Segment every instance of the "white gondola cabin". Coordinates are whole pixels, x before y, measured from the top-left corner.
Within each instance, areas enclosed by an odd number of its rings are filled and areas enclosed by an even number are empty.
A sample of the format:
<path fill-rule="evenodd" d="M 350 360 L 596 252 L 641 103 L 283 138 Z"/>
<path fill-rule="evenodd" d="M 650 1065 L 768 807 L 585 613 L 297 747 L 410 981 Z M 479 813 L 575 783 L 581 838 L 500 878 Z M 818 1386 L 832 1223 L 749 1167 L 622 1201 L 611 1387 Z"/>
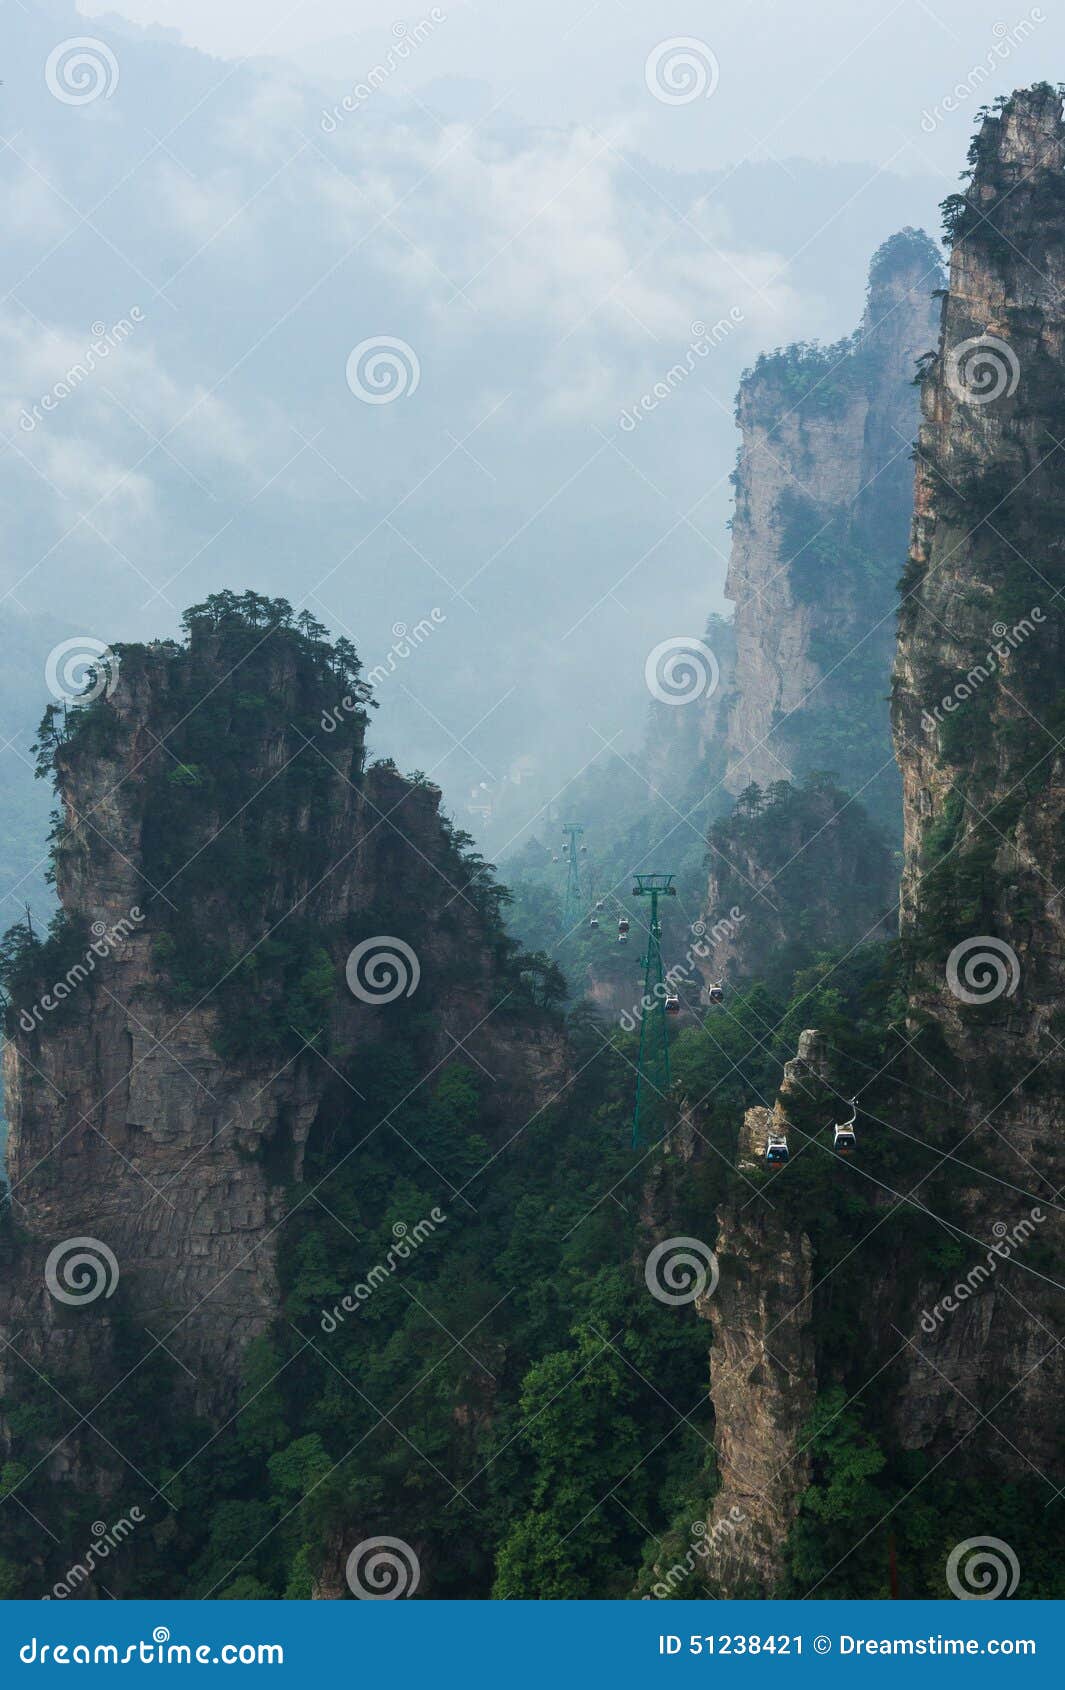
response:
<path fill-rule="evenodd" d="M 855 1123 L 857 1114 L 855 1097 L 850 1100 L 851 1114 L 850 1119 L 844 1122 L 834 1124 L 834 1134 L 833 1147 L 840 1155 L 849 1155 L 853 1153 L 856 1147 Z"/>

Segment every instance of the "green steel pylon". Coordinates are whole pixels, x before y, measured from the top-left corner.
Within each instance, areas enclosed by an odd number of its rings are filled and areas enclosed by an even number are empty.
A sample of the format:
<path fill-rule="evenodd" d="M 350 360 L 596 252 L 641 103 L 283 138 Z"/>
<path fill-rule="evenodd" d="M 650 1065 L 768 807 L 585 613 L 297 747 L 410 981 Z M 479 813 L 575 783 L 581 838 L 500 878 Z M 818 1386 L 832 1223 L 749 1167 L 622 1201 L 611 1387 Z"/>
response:
<path fill-rule="evenodd" d="M 633 897 L 649 897 L 651 901 L 650 925 L 644 962 L 644 995 L 641 1003 L 640 1034 L 632 1140 L 633 1148 L 641 1142 L 641 1114 L 646 1105 L 644 1094 L 647 1090 L 661 1098 L 668 1094 L 671 1085 L 664 979 L 661 951 L 661 927 L 658 910 L 659 897 L 676 897 L 671 874 L 635 874 L 632 892 Z"/>
<path fill-rule="evenodd" d="M 571 934 L 581 921 L 584 907 L 579 865 L 580 839 L 584 831 L 583 824 L 565 823 L 562 829 L 567 843 L 565 848 L 568 853 L 568 872 L 561 931 L 565 934 Z"/>

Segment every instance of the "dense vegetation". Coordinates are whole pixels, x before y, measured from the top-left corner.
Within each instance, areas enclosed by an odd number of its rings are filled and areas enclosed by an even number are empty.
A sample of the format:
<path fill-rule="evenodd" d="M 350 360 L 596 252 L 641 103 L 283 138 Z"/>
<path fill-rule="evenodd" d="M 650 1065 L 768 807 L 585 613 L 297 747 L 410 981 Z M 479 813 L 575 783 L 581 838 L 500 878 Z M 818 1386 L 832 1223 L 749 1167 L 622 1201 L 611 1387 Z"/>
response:
<path fill-rule="evenodd" d="M 226 1057 L 286 1059 L 308 1042 L 325 1049 L 335 977 L 329 952 L 364 937 L 365 920 L 319 914 L 313 894 L 345 847 L 335 834 L 346 790 L 365 786 L 365 730 L 372 697 L 351 642 L 327 640 L 324 625 L 280 599 L 224 591 L 185 612 L 185 641 L 113 648 L 129 684 L 154 683 L 164 703 L 165 755 L 137 762 L 146 797 L 140 837 L 140 894 L 155 931 L 154 962 L 176 1011 L 209 1000 L 217 1015 L 217 1048 Z M 548 960 L 524 953 L 503 931 L 500 916 L 507 899 L 470 837 L 442 821 L 445 866 L 489 931 L 497 967 L 510 977 L 512 1014 L 523 1004 L 556 1002 L 564 986 Z M 62 909 L 44 937 L 30 919 L 13 927 L 0 946 L 0 979 L 10 1027 L 19 1005 L 33 1000 L 85 952 L 85 934 Z M 124 730 L 105 695 L 79 709 L 48 706 L 38 734 L 38 773 L 47 777 L 82 756 L 116 757 Z M 411 932 L 418 918 L 411 897 L 398 888 L 388 908 L 380 900 L 369 931 Z M 53 877 L 75 845 L 57 817 L 53 834 Z M 387 759 L 375 767 L 394 776 L 400 797 L 410 792 Z M 442 918 L 458 931 L 458 911 Z"/>
<path fill-rule="evenodd" d="M 715 896 L 705 915 L 711 929 L 735 908 L 742 915 L 742 933 L 735 972 L 742 978 L 755 977 L 785 992 L 793 978 L 821 953 L 853 937 L 855 945 L 883 935 L 891 926 L 897 872 L 891 850 L 861 803 L 848 796 L 828 773 L 814 772 L 800 786 L 781 779 L 763 789 L 753 782 L 739 795 L 733 814 L 714 823 L 709 833 L 709 859 Z"/>
<path fill-rule="evenodd" d="M 687 1548 L 717 1486 L 707 1390 L 709 1329 L 692 1306 L 664 1306 L 644 1284 L 643 1259 L 660 1234 L 653 1193 L 668 1190 L 668 1232 L 714 1241 L 719 1206 L 765 1192 L 782 1227 L 804 1230 L 814 1249 L 820 1375 L 827 1383 L 809 1431 L 815 1474 L 790 1545 L 789 1594 L 885 1595 L 887 1534 L 893 1532 L 906 1595 L 942 1596 L 945 1552 L 985 1523 L 987 1502 L 964 1455 L 944 1468 L 896 1448 L 885 1388 L 871 1384 L 862 1331 L 870 1276 L 883 1275 L 902 1304 L 923 1272 L 955 1270 L 968 1246 L 942 1218 L 952 1179 L 929 1142 L 907 1130 L 902 977 L 894 946 L 794 961 L 673 1037 L 673 1095 L 655 1098 L 644 1143 L 630 1148 L 634 1039 L 605 1029 L 578 1004 L 565 1020 L 571 1078 L 550 1105 L 503 1137 L 492 1123 L 485 1075 L 462 1057 L 432 1066 L 435 997 L 398 1005 L 353 1077 L 342 1049 L 297 1182 L 280 1166 L 287 1217 L 280 1238 L 281 1303 L 273 1326 L 246 1351 L 238 1410 L 222 1426 L 201 1424 L 190 1411 L 188 1383 L 167 1351 L 147 1350 L 121 1282 L 109 1313 L 118 1335 L 108 1369 L 47 1379 L 12 1361 L 1 1409 L 14 1440 L 0 1489 L 19 1489 L 4 1510 L 0 1595 L 36 1595 L 92 1542 L 102 1500 L 75 1485 L 57 1486 L 45 1453 L 81 1414 L 91 1414 L 94 1456 L 111 1475 L 113 1514 L 145 1516 L 100 1577 L 106 1593 L 122 1596 L 307 1597 L 318 1577 L 341 1582 L 346 1551 L 359 1539 L 390 1534 L 413 1545 L 434 1597 L 636 1597 L 653 1593 L 662 1569 Z M 815 1025 L 827 1035 L 841 1090 L 863 1090 L 864 1140 L 860 1164 L 825 1153 L 836 1097 L 827 1093 L 793 1109 L 793 1158 L 785 1176 L 734 1170 L 738 1125 L 752 1100 L 770 1102 L 802 1028 Z M 240 703 L 223 695 L 212 728 L 180 739 L 173 767 L 150 793 L 156 873 L 166 870 L 170 835 L 191 844 L 190 791 L 205 804 L 223 779 L 240 784 Z M 531 1008 L 563 1030 L 559 978 L 546 959 L 530 957 L 503 931 L 504 895 L 460 835 L 449 846 L 479 894 L 485 941 L 527 995 L 516 1010 L 515 1038 Z M 211 602 L 211 637 L 244 654 L 240 685 L 253 691 L 255 633 L 335 687 L 337 657 L 318 631 L 225 599 Z M 994 1498 L 1025 1569 L 1021 1595 L 1053 1594 L 1056 1580 L 1027 1488 L 1015 1485 Z M 211 907 L 239 914 L 267 874 L 251 836 L 213 856 Z M 3 961 L 9 992 L 61 963 L 64 931 L 44 940 L 24 926 L 8 937 Z M 254 989 L 292 1014 L 310 991 L 296 961 L 276 952 Z M 815 786 L 747 797 L 733 826 L 758 831 L 781 808 L 814 802 Z M 694 1124 L 695 1150 L 679 1177 L 659 1138 L 681 1115 Z M 270 811 L 275 835 L 293 803 L 319 803 L 315 783 L 289 791 L 278 777 Z M 195 931 L 161 959 L 180 993 L 183 967 L 202 968 Z M 226 1050 L 255 1056 L 261 1048 L 221 1004 Z M 50 746 L 60 760 L 75 755 L 78 734 L 101 732 L 88 711 Z M 175 717 L 183 711 L 186 652 L 172 652 Z M 19 1249 L 18 1226 L 9 1211 L 0 1230 L 0 1261 Z M 255 708 L 270 721 L 269 676 L 259 675 Z M 352 779 L 361 778 L 359 726 L 350 740 Z M 893 1199 L 921 1184 L 921 1204 Z M 673 1594 L 708 1594 L 697 1578 Z M 305 722 L 322 705 L 309 686 Z M 405 918 L 400 893 L 386 920 Z"/>
<path fill-rule="evenodd" d="M 92 1418 L 99 1437 L 135 1454 L 143 1485 L 116 1459 L 122 1513 L 137 1502 L 147 1519 L 105 1572 L 115 1595 L 307 1596 L 320 1563 L 363 1536 L 394 1534 L 415 1546 L 436 1596 L 621 1597 L 645 1595 L 690 1539 L 716 1487 L 706 1389 L 708 1329 L 690 1307 L 666 1308 L 649 1295 L 640 1271 L 650 1240 L 639 1213 L 658 1156 L 628 1150 L 632 1044 L 604 1048 L 601 1031 L 579 1020 L 572 1028 L 579 1079 L 496 1160 L 481 1134 L 481 1076 L 458 1061 L 420 1092 L 418 1031 L 407 1027 L 380 1045 L 363 1102 L 345 1088 L 311 1148 L 304 1182 L 292 1189 L 281 1255 L 284 1301 L 274 1329 L 247 1352 L 240 1412 L 222 1429 L 197 1423 L 182 1410 L 181 1373 L 161 1350 L 142 1364 L 143 1341 L 131 1322 L 116 1359 L 127 1380 Z M 810 1428 L 815 1477 L 793 1537 L 791 1594 L 886 1595 L 888 1533 L 894 1534 L 906 1595 L 942 1596 L 945 1553 L 986 1521 L 986 1494 L 959 1461 L 932 1475 L 932 1460 L 893 1449 L 882 1391 L 867 1385 L 868 1358 L 853 1353 L 869 1269 L 889 1258 L 902 1279 L 930 1261 L 947 1274 L 965 1259 L 965 1243 L 913 1207 L 896 1214 L 859 1271 L 836 1276 L 818 1315 L 828 1388 Z M 892 953 L 870 950 L 857 959 L 827 959 L 796 981 L 790 1003 L 758 987 L 735 1000 L 727 1017 L 680 1035 L 673 1050 L 679 1092 L 692 1100 L 704 1144 L 670 1213 L 670 1231 L 705 1237 L 738 1178 L 730 1169 L 742 1107 L 772 1092 L 804 1024 L 826 1030 L 848 1084 L 863 1085 L 898 1047 L 901 1000 Z M 885 1214 L 884 1196 L 929 1175 L 922 1201 L 940 1214 L 950 1187 L 928 1148 L 873 1125 L 901 1104 L 897 1082 L 881 1081 L 863 1100 L 871 1123 L 860 1172 L 813 1148 L 772 1183 L 779 1220 L 809 1229 L 820 1280 L 846 1261 Z M 74 1545 L 89 1543 L 100 1500 L 57 1490 L 34 1451 L 102 1397 L 101 1379 L 62 1381 L 67 1405 L 28 1373 L 2 1406 L 23 1449 L 3 1478 L 66 1545 L 42 1566 L 42 1538 L 28 1513 L 7 1511 L 0 1589 L 35 1594 L 44 1576 L 63 1576 Z M 1026 1486 L 1003 1487 L 998 1502 L 1026 1571 L 1022 1594 L 1053 1594 L 1056 1576 Z M 431 1215 L 443 1216 L 349 1315 L 340 1302 Z M 813 1142 L 824 1139 L 825 1110 L 819 1102 L 807 1123 Z M 696 1576 L 673 1595 L 705 1593 Z M 397 1130 L 368 1136 L 383 1117 Z"/>

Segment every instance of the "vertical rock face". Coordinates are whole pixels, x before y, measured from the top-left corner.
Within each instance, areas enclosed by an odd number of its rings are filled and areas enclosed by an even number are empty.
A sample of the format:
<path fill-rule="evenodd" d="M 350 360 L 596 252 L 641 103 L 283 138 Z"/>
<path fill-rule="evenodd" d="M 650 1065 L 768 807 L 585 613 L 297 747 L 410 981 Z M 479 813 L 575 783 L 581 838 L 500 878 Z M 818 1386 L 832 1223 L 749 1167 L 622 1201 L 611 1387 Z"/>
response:
<path fill-rule="evenodd" d="M 1052 1199 L 1065 1180 L 1061 1002 L 1065 991 L 1065 781 L 1062 762 L 1065 548 L 1065 136 L 1059 95 L 1044 84 L 1015 94 L 984 125 L 973 146 L 971 186 L 947 205 L 955 227 L 950 277 L 938 351 L 925 376 L 913 532 L 894 681 L 893 725 L 904 790 L 905 834 L 902 933 L 912 965 L 911 1025 L 935 1041 L 930 1052 L 954 1089 L 925 1131 L 966 1146 L 958 1154 L 986 1161 L 1004 1181 Z M 951 1382 L 963 1384 L 975 1371 L 1012 1395 L 1005 1413 L 1024 1422 L 1024 1454 L 1041 1464 L 1051 1458 L 1061 1383 L 1061 1352 L 1043 1361 L 1055 1287 L 1025 1276 L 1020 1306 L 1000 1279 L 959 1325 L 934 1338 L 934 1361 Z M 919 1367 L 901 1406 L 904 1436 L 923 1443 L 960 1412 L 956 1395 Z M 1010 1193 L 977 1184 L 958 1193 L 972 1234 L 985 1238 Z M 1060 1241 L 1060 1216 L 1050 1213 L 1040 1231 L 1043 1248 Z"/>
<path fill-rule="evenodd" d="M 1061 778 L 1057 736 L 1064 626 L 1057 595 L 1064 572 L 1065 451 L 1057 441 L 1065 373 L 1065 139 L 1058 97 L 1050 88 L 1017 93 L 999 116 L 987 119 L 974 146 L 975 172 L 969 192 L 954 207 L 956 234 L 939 348 L 924 382 L 913 533 L 895 673 L 893 722 L 904 787 L 905 852 L 903 931 L 920 951 L 932 947 L 921 981 L 932 1006 L 960 1050 L 967 1046 L 957 1006 L 937 965 L 940 939 L 961 940 L 985 930 L 1009 940 L 1024 960 L 1025 991 L 998 994 L 1000 1015 L 1014 1011 L 1013 1034 L 1033 1039 L 1045 1028 L 1062 952 L 1065 918 L 1051 884 L 1061 878 Z"/>
<path fill-rule="evenodd" d="M 123 647 L 116 688 L 72 716 L 73 730 L 54 752 L 63 812 L 54 856 L 64 940 L 31 952 L 9 1009 L 5 1059 L 15 1240 L 0 1298 L 0 1322 L 31 1361 L 106 1369 L 117 1309 L 137 1334 L 136 1356 L 157 1338 L 195 1381 L 197 1407 L 214 1414 L 234 1396 L 244 1347 L 278 1312 L 276 1261 L 282 1223 L 299 1191 L 307 1140 L 329 1131 L 389 1015 L 407 983 L 420 1013 L 433 1009 L 429 1033 L 438 1070 L 460 1041 L 496 1080 L 495 1127 L 531 1113 L 565 1062 L 558 1033 L 534 1012 L 515 1023 L 506 1007 L 516 982 L 502 979 L 506 949 L 483 884 L 441 818 L 437 788 L 402 779 L 390 763 L 364 766 L 364 712 L 315 642 L 290 629 L 238 628 L 238 650 L 207 619 L 193 624 L 189 646 Z M 56 1285 L 79 1291 L 68 1241 L 89 1238 L 104 1246 L 106 1295 L 56 1297 Z M 359 995 L 344 978 L 352 947 L 377 935 L 384 964 L 369 955 Z M 3 1365 L 18 1396 L 19 1366 L 6 1351 Z"/>
<path fill-rule="evenodd" d="M 762 357 L 741 384 L 736 413 L 743 438 L 736 473 L 736 501 L 726 593 L 735 603 L 736 683 L 710 708 L 726 719 L 727 787 L 737 793 L 752 780 L 764 784 L 819 768 L 833 769 L 851 792 L 870 783 L 866 798 L 883 818 L 894 819 L 897 801 L 882 694 L 890 671 L 894 632 L 891 610 L 911 512 L 910 448 L 917 423 L 917 396 L 912 386 L 915 362 L 935 341 L 935 308 L 931 296 L 941 279 L 937 250 L 925 234 L 907 229 L 886 242 L 873 259 L 866 313 L 856 335 L 831 347 L 800 345 Z"/>
<path fill-rule="evenodd" d="M 699 965 L 706 983 L 728 980 L 731 986 L 756 979 L 786 989 L 796 972 L 827 948 L 856 946 L 889 937 L 894 933 L 897 877 L 893 856 L 879 830 L 872 826 L 863 808 L 830 782 L 819 778 L 798 789 L 773 782 L 755 809 L 755 794 L 744 794 L 732 816 L 712 826 L 709 837 L 709 874 L 703 926 L 706 930 Z"/>
<path fill-rule="evenodd" d="M 813 1249 L 806 1231 L 782 1221 L 772 1202 L 772 1178 L 766 1179 L 764 1153 L 769 1130 L 789 1134 L 789 1100 L 821 1096 L 829 1063 L 823 1035 L 810 1029 L 801 1035 L 797 1057 L 786 1064 L 779 1096 L 773 1110 L 758 1106 L 747 1111 L 739 1139 L 737 1195 L 718 1213 L 719 1284 L 699 1308 L 712 1325 L 711 1386 L 717 1429 L 715 1445 L 722 1482 L 708 1521 L 708 1577 L 721 1596 L 770 1595 L 784 1575 L 786 1542 L 811 1470 L 802 1435 L 816 1398 L 817 1382 L 813 1292 Z"/>
<path fill-rule="evenodd" d="M 987 119 L 974 146 L 975 171 L 969 192 L 954 206 L 956 235 L 938 353 L 925 378 L 913 533 L 894 682 L 893 722 L 904 786 L 905 852 L 901 926 L 915 963 L 914 1009 L 933 1018 L 948 1047 L 963 1061 L 980 1058 L 969 1082 L 983 1094 L 1020 1073 L 1019 1064 L 1053 1057 L 1065 968 L 1065 915 L 1057 889 L 1065 872 L 1065 797 L 1061 758 L 1063 623 L 1059 595 L 1065 574 L 1065 451 L 1059 443 L 1065 408 L 1065 134 L 1058 95 L 1041 87 L 1015 94 L 999 115 Z M 1058 1119 L 1057 1104 L 1048 1096 L 1037 1111 L 1011 1107 L 1018 1153 L 1037 1155 L 1035 1139 Z"/>
<path fill-rule="evenodd" d="M 878 1218 L 844 1255 L 861 1281 L 842 1345 L 826 1317 L 820 1217 L 809 1210 L 803 1230 L 744 1191 L 719 1211 L 720 1288 L 704 1308 L 715 1329 L 711 1384 L 722 1487 L 708 1522 L 720 1594 L 770 1593 L 782 1577 L 783 1547 L 809 1476 L 800 1428 L 819 1388 L 855 1389 L 891 1460 L 986 1488 L 988 1499 L 1060 1474 L 1062 1217 L 1065 1154 L 1061 1007 L 1065 989 L 1065 806 L 1062 588 L 1065 582 L 1065 132 L 1059 95 L 1042 85 L 1016 94 L 985 122 L 973 148 L 971 188 L 948 204 L 955 237 L 938 347 L 924 371 L 915 504 L 894 674 L 892 724 L 903 784 L 905 849 L 901 924 L 909 1001 L 905 1045 L 886 1044 L 883 1063 L 855 1074 L 863 1193 Z M 774 1108 L 748 1109 L 739 1140 L 739 1172 L 759 1183 L 769 1129 L 832 1121 L 841 1092 L 820 1037 L 805 1033 Z M 870 415 L 866 433 L 885 433 Z"/>

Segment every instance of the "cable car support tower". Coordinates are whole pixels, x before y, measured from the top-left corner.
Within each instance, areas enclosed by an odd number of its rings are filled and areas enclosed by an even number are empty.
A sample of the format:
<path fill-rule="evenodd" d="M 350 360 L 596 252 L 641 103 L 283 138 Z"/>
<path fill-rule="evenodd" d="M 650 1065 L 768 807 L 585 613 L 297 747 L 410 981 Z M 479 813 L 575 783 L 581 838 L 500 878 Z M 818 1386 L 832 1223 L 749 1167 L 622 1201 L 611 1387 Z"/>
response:
<path fill-rule="evenodd" d="M 581 884 L 579 857 L 581 849 L 580 841 L 584 831 L 584 824 L 564 823 L 562 829 L 566 842 L 564 850 L 568 858 L 568 871 L 563 913 L 562 934 L 571 934 L 581 922 L 584 908 L 584 901 Z"/>
<path fill-rule="evenodd" d="M 633 1149 L 641 1143 L 642 1118 L 655 1095 L 664 1099 L 671 1086 L 664 976 L 661 951 L 661 926 L 658 907 L 660 898 L 676 896 L 673 873 L 665 874 L 635 874 L 632 896 L 650 898 L 650 924 L 644 958 L 644 992 L 641 1004 L 640 1033 L 632 1139 Z"/>

